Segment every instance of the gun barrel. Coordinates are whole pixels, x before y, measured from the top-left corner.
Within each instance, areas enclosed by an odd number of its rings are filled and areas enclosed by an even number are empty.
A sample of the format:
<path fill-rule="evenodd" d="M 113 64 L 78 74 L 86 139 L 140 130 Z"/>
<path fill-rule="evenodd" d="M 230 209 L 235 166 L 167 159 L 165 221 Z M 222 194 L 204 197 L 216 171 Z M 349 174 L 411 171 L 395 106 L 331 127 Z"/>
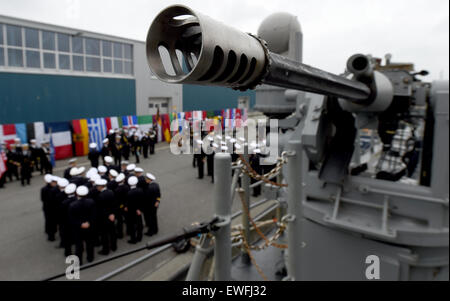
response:
<path fill-rule="evenodd" d="M 326 72 L 291 60 L 269 51 L 264 42 L 252 35 L 244 33 L 181 5 L 171 6 L 160 12 L 151 25 L 147 37 L 146 46 L 148 63 L 152 71 L 160 80 L 171 83 L 223 86 L 241 90 L 251 89 L 262 83 L 348 99 L 357 102 L 362 102 L 370 97 L 371 91 L 365 84 Z"/>

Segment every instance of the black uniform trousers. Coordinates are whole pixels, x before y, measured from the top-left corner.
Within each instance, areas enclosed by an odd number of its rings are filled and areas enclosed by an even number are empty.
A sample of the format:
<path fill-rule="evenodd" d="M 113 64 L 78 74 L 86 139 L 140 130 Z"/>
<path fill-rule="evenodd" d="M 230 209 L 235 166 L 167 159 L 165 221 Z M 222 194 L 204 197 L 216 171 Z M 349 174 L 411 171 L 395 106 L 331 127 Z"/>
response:
<path fill-rule="evenodd" d="M 157 211 L 158 208 L 154 207 L 154 205 L 152 206 L 149 207 L 151 208 L 146 208 L 144 215 L 145 223 L 148 228 L 147 233 L 150 235 L 157 234 L 158 230 Z"/>
<path fill-rule="evenodd" d="M 87 259 L 88 263 L 89 262 L 93 261 L 94 257 L 94 232 L 92 228 L 91 227 L 87 229 L 78 229 L 74 230 L 73 237 L 74 237 L 75 245 L 75 255 L 78 256 L 78 257 L 80 261 L 80 265 L 82 265 L 82 257 L 84 249 L 84 244 L 86 245 Z"/>
<path fill-rule="evenodd" d="M 130 240 L 134 242 L 138 242 L 142 240 L 143 232 L 143 226 L 142 215 L 137 215 L 136 212 L 128 212 L 127 223 L 127 229 L 129 233 L 130 237 Z"/>
<path fill-rule="evenodd" d="M 106 218 L 105 219 L 107 220 L 103 220 L 101 225 L 100 226 L 100 233 L 102 248 L 102 252 L 106 253 L 110 250 L 115 251 L 117 248 L 117 238 L 115 226 L 115 223 Z"/>

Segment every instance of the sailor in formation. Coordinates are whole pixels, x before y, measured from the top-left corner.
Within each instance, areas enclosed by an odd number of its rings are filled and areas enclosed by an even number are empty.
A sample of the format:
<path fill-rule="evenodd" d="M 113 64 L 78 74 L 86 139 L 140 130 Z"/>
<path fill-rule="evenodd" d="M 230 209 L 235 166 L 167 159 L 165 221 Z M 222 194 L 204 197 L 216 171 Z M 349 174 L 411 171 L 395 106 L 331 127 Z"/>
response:
<path fill-rule="evenodd" d="M 160 188 L 154 175 L 133 164 L 125 165 L 121 164 L 120 168 L 113 165 L 105 166 L 101 165 L 97 168 L 92 167 L 88 170 L 83 166 L 74 166 L 69 169 L 70 180 L 49 174 L 44 175 L 45 185 L 41 190 L 41 198 L 43 205 L 45 228 L 49 241 L 55 241 L 59 232 L 60 242 L 59 247 L 64 249 L 65 256 L 76 254 L 82 263 L 84 251 L 85 252 L 88 263 L 94 260 L 94 250 L 96 246 L 102 247 L 98 253 L 102 255 L 106 255 L 117 250 L 118 240 L 129 235 L 128 243 L 135 244 L 142 241 L 145 226 L 147 228 L 145 234 L 149 236 L 155 235 L 158 231 L 157 210 L 160 204 L 161 196 Z M 110 159 L 105 155 L 105 165 Z"/>

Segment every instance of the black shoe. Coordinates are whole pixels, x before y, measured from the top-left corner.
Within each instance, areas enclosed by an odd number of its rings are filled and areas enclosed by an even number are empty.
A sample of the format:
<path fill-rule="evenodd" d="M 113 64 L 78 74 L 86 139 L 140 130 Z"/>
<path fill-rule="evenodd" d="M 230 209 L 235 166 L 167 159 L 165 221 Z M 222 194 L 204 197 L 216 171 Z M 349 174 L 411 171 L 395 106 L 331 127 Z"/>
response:
<path fill-rule="evenodd" d="M 150 237 L 154 235 L 154 234 L 150 232 L 145 232 L 147 233 L 143 234 Z"/>
<path fill-rule="evenodd" d="M 128 240 L 128 243 L 131 244 L 135 244 L 138 242 L 135 240 Z"/>
<path fill-rule="evenodd" d="M 105 256 L 109 254 L 109 251 L 102 250 L 98 252 L 98 254 L 102 255 L 106 255 Z"/>
<path fill-rule="evenodd" d="M 55 237 L 53 236 L 48 236 L 48 241 L 52 241 L 51 242 L 55 241 Z"/>
<path fill-rule="evenodd" d="M 117 246 L 113 247 L 111 247 L 111 251 L 115 252 L 117 250 Z"/>

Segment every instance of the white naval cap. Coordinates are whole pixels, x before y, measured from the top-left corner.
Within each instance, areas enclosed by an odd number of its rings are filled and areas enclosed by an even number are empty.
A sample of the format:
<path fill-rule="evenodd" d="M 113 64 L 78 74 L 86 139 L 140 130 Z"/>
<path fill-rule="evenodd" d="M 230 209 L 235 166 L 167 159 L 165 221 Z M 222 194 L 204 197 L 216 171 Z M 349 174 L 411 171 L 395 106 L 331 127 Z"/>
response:
<path fill-rule="evenodd" d="M 121 165 L 128 165 L 129 163 L 130 162 L 125 160 L 121 162 Z"/>
<path fill-rule="evenodd" d="M 59 182 L 57 181 L 61 178 L 57 176 L 56 176 L 52 176 L 52 182 Z"/>
<path fill-rule="evenodd" d="M 105 156 L 105 158 L 104 158 L 106 163 L 112 163 L 113 162 L 113 158 L 110 156 Z"/>
<path fill-rule="evenodd" d="M 109 141 L 108 137 L 107 139 L 106 137 L 103 141 L 103 143 L 108 143 Z"/>
<path fill-rule="evenodd" d="M 45 182 L 47 183 L 51 183 L 53 180 L 53 175 L 49 174 L 46 174 L 44 177 Z"/>
<path fill-rule="evenodd" d="M 137 167 L 133 170 L 137 173 L 142 173 L 145 171 L 142 169 L 143 168 Z"/>
<path fill-rule="evenodd" d="M 116 132 L 112 129 L 110 129 L 109 132 L 109 134 L 114 134 Z"/>
<path fill-rule="evenodd" d="M 98 173 L 97 169 L 94 167 L 92 167 L 87 171 L 86 176 L 88 178 L 89 178 L 93 175 Z"/>
<path fill-rule="evenodd" d="M 77 161 L 77 159 L 75 158 L 73 158 L 69 160 L 68 163 L 73 163 Z"/>
<path fill-rule="evenodd" d="M 75 193 L 75 192 L 77 188 L 75 184 L 73 183 L 69 183 L 71 184 L 68 184 L 65 188 L 64 192 L 68 195 Z"/>
<path fill-rule="evenodd" d="M 103 165 L 100 165 L 98 168 L 98 173 L 106 173 L 107 172 L 107 168 Z"/>
<path fill-rule="evenodd" d="M 98 186 L 105 186 L 107 185 L 107 181 L 104 179 L 100 179 L 102 178 L 98 179 L 95 181 L 95 185 Z"/>
<path fill-rule="evenodd" d="M 116 183 L 117 182 L 118 183 L 122 182 L 125 178 L 125 174 L 121 173 L 115 178 Z"/>
<path fill-rule="evenodd" d="M 76 167 L 72 167 L 74 168 L 71 168 L 69 174 L 71 175 L 69 176 L 74 176 L 78 175 L 78 168 Z"/>
<path fill-rule="evenodd" d="M 65 188 L 68 184 L 69 186 L 69 182 L 68 180 L 64 178 L 60 178 L 58 181 L 58 186 L 62 188 Z"/>
<path fill-rule="evenodd" d="M 128 180 L 128 184 L 131 186 L 136 186 L 138 182 L 138 178 L 134 176 L 131 176 Z"/>
<path fill-rule="evenodd" d="M 93 149 L 97 148 L 97 144 L 95 143 L 91 143 L 90 145 L 89 143 L 89 147 L 92 149 Z"/>
<path fill-rule="evenodd" d="M 134 171 L 134 170 L 136 167 L 136 165 L 134 164 L 129 164 L 126 169 L 128 170 L 126 171 Z"/>
<path fill-rule="evenodd" d="M 101 179 L 101 176 L 98 174 L 94 174 L 89 178 L 90 180 L 90 182 L 94 182 L 95 184 L 96 180 Z"/>
<path fill-rule="evenodd" d="M 145 177 L 146 175 L 146 179 L 147 178 L 153 181 L 157 180 L 156 179 L 154 175 L 150 173 L 146 173 Z"/>
<path fill-rule="evenodd" d="M 79 186 L 76 190 L 76 194 L 79 196 L 84 196 L 88 195 L 89 191 L 89 189 L 85 186 Z"/>
<path fill-rule="evenodd" d="M 83 166 L 82 166 L 78 168 L 78 174 L 76 175 L 80 175 L 85 172 L 86 168 Z"/>
<path fill-rule="evenodd" d="M 114 177 L 114 178 L 118 176 L 118 172 L 116 170 L 112 169 L 109 171 L 109 173 L 110 175 Z"/>

